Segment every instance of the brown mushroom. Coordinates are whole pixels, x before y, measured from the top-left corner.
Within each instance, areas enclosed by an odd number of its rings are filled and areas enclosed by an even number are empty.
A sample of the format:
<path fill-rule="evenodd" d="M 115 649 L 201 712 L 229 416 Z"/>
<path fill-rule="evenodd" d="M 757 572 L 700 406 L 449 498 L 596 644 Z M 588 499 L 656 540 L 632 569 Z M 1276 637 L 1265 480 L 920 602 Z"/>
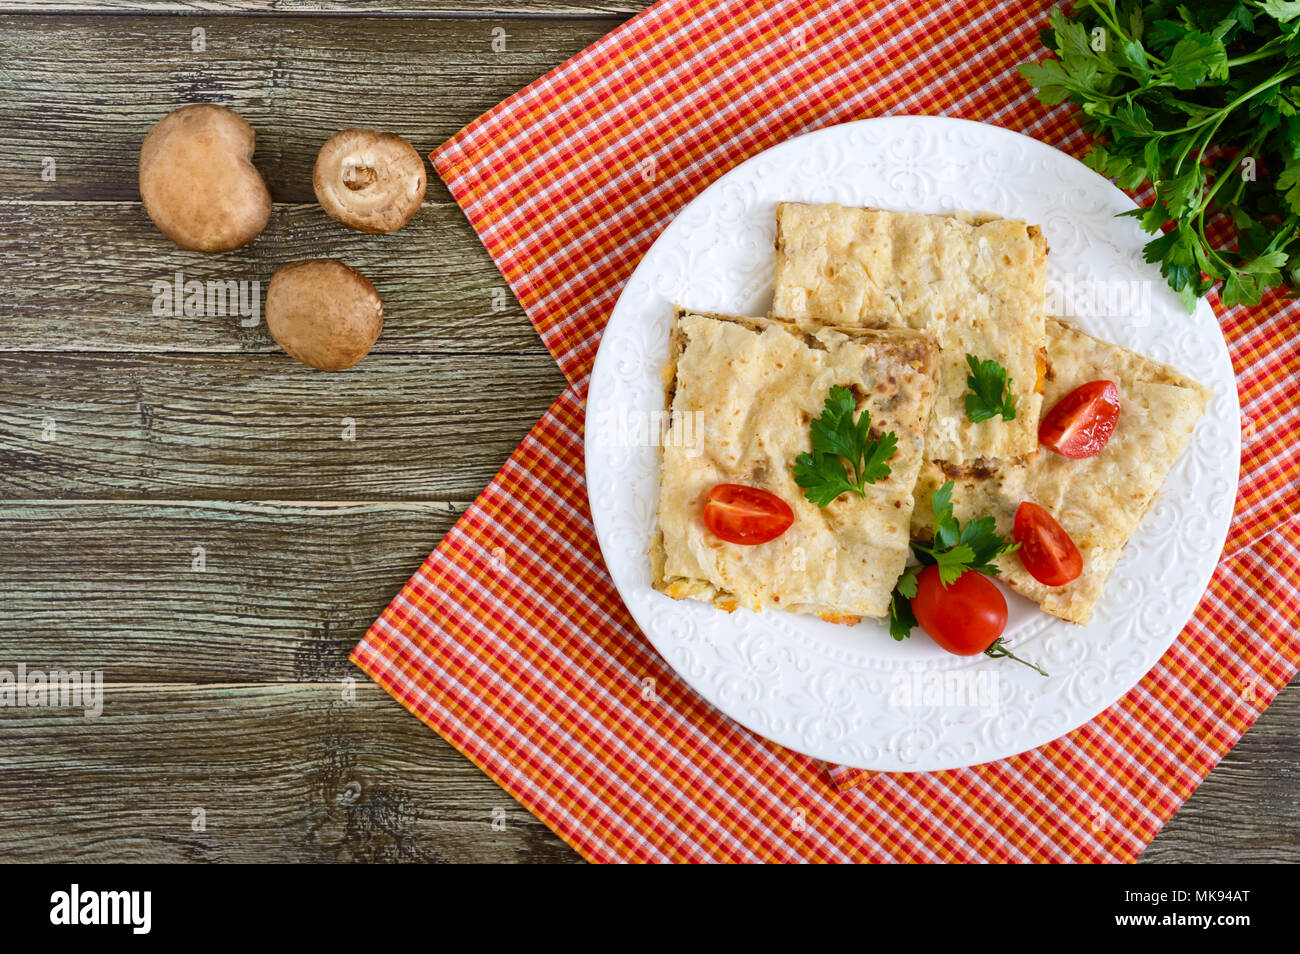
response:
<path fill-rule="evenodd" d="M 142 144 L 139 160 L 139 190 L 147 213 L 161 232 L 181 247 L 204 252 L 230 251 L 251 241 L 265 228 L 271 213 L 271 197 L 263 180 L 251 161 L 255 143 L 255 132 L 243 118 L 228 108 L 213 104 L 194 104 L 171 112 L 152 127 Z"/>
<path fill-rule="evenodd" d="M 380 334 L 383 324 L 382 302 L 376 289 L 364 275 L 337 260 L 315 259 L 291 263 L 276 271 L 268 288 L 266 302 L 266 320 L 272 336 L 286 353 L 305 364 L 320 370 L 340 370 L 355 365 L 370 351 Z"/>
<path fill-rule="evenodd" d="M 422 204 L 426 187 L 426 175 L 423 159 L 409 142 L 396 135 L 361 129 L 348 129 L 335 134 L 321 147 L 313 172 L 313 187 L 318 201 L 327 214 L 350 227 L 367 233 L 385 233 L 395 231 L 406 224 Z"/>

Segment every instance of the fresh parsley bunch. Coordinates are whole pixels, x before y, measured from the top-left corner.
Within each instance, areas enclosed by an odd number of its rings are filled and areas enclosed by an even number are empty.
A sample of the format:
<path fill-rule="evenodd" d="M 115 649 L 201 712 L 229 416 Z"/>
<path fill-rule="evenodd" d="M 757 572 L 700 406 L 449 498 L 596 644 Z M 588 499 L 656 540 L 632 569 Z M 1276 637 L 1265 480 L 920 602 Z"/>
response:
<path fill-rule="evenodd" d="M 865 496 L 865 486 L 889 477 L 891 470 L 887 462 L 897 451 L 897 437 L 893 431 L 873 440 L 870 435 L 871 416 L 866 409 L 854 420 L 855 401 L 851 390 L 833 385 L 825 402 L 823 413 L 811 423 L 811 452 L 800 454 L 795 460 L 794 475 L 806 498 L 824 508 L 845 492 Z"/>
<path fill-rule="evenodd" d="M 917 623 L 909 601 L 917 594 L 917 576 L 927 565 L 938 565 L 941 583 L 947 586 L 955 582 L 964 571 L 971 570 L 995 576 L 1001 571 L 993 562 L 1003 555 L 1016 551 L 1020 547 L 996 532 L 996 519 L 988 515 L 969 521 L 963 526 L 955 519 L 952 501 L 953 481 L 948 481 L 932 494 L 931 504 L 936 520 L 936 530 L 932 541 L 928 543 L 913 541 L 912 551 L 921 564 L 908 567 L 896 585 L 890 602 L 890 633 L 896 641 L 906 638 Z"/>
<path fill-rule="evenodd" d="M 1190 310 L 1219 281 L 1224 305 L 1258 304 L 1265 290 L 1282 285 L 1294 294 L 1300 287 L 1300 3 L 1289 0 L 1206 0 L 1180 5 L 1168 0 L 1079 0 L 1069 15 L 1057 7 L 1040 39 L 1058 58 L 1020 65 L 1020 71 L 1048 106 L 1069 100 L 1081 107 L 1083 127 L 1099 138 L 1085 158 L 1087 164 L 1131 191 L 1149 180 L 1155 188 L 1150 203 L 1132 213 L 1149 233 L 1172 227 L 1145 246 L 1146 261 L 1159 263 L 1162 274 Z M 1235 231 L 1235 241 L 1220 244 L 1208 237 L 1220 212 Z"/>

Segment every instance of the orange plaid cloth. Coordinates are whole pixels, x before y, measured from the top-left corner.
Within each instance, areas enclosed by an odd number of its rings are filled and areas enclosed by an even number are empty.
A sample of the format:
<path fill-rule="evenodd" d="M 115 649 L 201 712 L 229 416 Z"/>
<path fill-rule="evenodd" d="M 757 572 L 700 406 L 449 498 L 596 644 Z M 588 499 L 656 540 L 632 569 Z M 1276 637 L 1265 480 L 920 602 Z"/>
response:
<path fill-rule="evenodd" d="M 1046 110 L 1014 72 L 1015 64 L 1035 56 L 1048 5 L 1034 2 L 866 3 L 801 0 L 664 0 L 470 125 L 434 154 L 436 165 L 572 384 L 353 651 L 354 662 L 591 860 L 868 860 L 1131 861 L 1297 670 L 1295 627 L 1300 610 L 1300 526 L 1295 519 L 1299 464 L 1291 452 L 1300 424 L 1300 357 L 1293 337 L 1295 306 L 1279 298 L 1220 318 L 1237 372 L 1244 422 L 1242 483 L 1224 557 L 1196 614 L 1174 645 L 1134 689 L 1089 724 L 1045 746 L 998 762 L 939 773 L 868 773 L 825 766 L 752 735 L 706 704 L 656 655 L 633 624 L 604 570 L 587 509 L 581 441 L 584 394 L 601 329 L 632 268 L 673 215 L 716 177 L 764 148 L 812 128 L 887 113 L 941 113 L 1008 126 L 1079 156 L 1088 143 L 1066 107 Z M 653 178 L 638 172 L 648 158 L 657 164 Z"/>

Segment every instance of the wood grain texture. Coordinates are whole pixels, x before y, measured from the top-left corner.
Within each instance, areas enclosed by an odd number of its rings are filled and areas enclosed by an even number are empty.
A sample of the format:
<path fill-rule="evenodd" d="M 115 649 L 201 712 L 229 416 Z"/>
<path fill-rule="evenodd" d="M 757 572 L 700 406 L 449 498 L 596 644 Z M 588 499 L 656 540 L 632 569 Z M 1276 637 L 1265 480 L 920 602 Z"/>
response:
<path fill-rule="evenodd" d="M 493 51 L 493 23 L 478 20 L 315 17 L 88 17 L 6 16 L 0 31 L 4 93 L 0 97 L 0 197 L 136 201 L 139 146 L 151 126 L 167 112 L 192 102 L 216 102 L 236 109 L 258 134 L 255 160 L 276 202 L 314 202 L 310 174 L 320 147 L 335 131 L 356 126 L 380 129 L 403 136 L 426 154 L 482 113 L 608 32 L 615 24 L 606 19 L 520 20 L 508 24 L 504 52 Z M 435 201 L 448 195 L 436 175 L 430 175 L 430 195 Z M 206 50 L 192 50 L 192 30 L 204 29 Z M 41 177 L 46 158 L 54 159 L 56 176 L 51 182 Z"/>
<path fill-rule="evenodd" d="M 0 846 L 7 861 L 476 861 L 576 861 L 576 855 L 467 761 L 364 678 L 323 684 L 115 687 L 105 689 L 103 714 L 90 720 L 77 708 L 0 709 Z M 1142 862 L 1296 862 L 1300 856 L 1295 840 L 1297 743 L 1290 727 L 1300 715 L 1300 686 L 1290 686 L 1146 850 Z M 196 807 L 205 811 L 207 831 L 191 830 Z M 505 830 L 493 830 L 494 813 L 505 820 Z"/>
<path fill-rule="evenodd" d="M 318 147 L 334 130 L 359 125 L 399 132 L 425 153 L 491 106 L 600 37 L 645 3 L 626 0 L 10 0 L 0 27 L 0 278 L 6 286 L 0 359 L 0 667 L 99 668 L 113 685 L 100 719 L 67 709 L 0 709 L 0 859 L 56 861 L 578 861 L 578 856 L 471 764 L 347 663 L 350 648 L 563 387 L 563 380 L 436 174 L 424 210 L 394 236 L 364 236 L 332 223 L 314 204 L 309 177 Z M 278 202 L 269 228 L 252 246 L 220 257 L 185 253 L 159 236 L 138 206 L 135 163 L 144 132 L 169 109 L 194 101 L 222 102 L 242 112 L 259 133 L 256 160 Z M 351 372 L 318 375 L 278 353 L 261 323 L 242 328 L 236 318 L 155 316 L 152 283 L 180 271 L 197 280 L 267 280 L 279 264 L 305 257 L 338 257 L 367 273 L 384 295 L 388 322 L 374 354 Z M 1300 685 L 1293 682 L 1157 837 L 1141 861 L 1300 861 Z M 194 808 L 206 810 L 206 832 L 192 830 Z M 355 441 L 342 440 L 343 417 L 356 421 Z M 508 32 L 505 51 L 491 49 L 495 28 Z M 205 31 L 206 50 L 191 49 L 194 28 Z M 58 171 L 52 182 L 40 176 L 47 157 Z"/>
<path fill-rule="evenodd" d="M 0 710 L 0 856 L 8 860 L 578 860 L 576 855 L 481 773 L 346 663 L 350 648 L 565 384 L 475 237 L 434 176 L 427 206 L 404 231 L 387 237 L 353 234 L 324 217 L 311 199 L 310 168 L 322 139 L 349 124 L 388 127 L 428 150 L 477 114 L 608 30 L 610 20 L 512 23 L 506 53 L 490 52 L 492 21 L 7 17 L 0 29 L 0 273 L 8 287 L 0 384 L 0 498 L 0 524 L 0 665 L 99 667 L 118 682 L 101 720 L 55 710 Z M 135 157 L 143 132 L 168 108 L 193 100 L 227 101 L 261 129 L 257 159 L 281 203 L 257 243 L 227 256 L 195 256 L 171 246 L 150 226 L 135 196 Z M 179 270 L 194 280 L 265 280 L 286 260 L 337 256 L 366 272 L 384 293 L 388 321 L 376 353 L 348 373 L 317 375 L 278 353 L 261 323 L 242 328 L 236 318 L 153 315 L 153 280 Z M 388 501 L 332 505 L 222 501 L 241 497 Z M 203 25 L 211 56 L 190 54 L 190 29 Z M 58 178 L 38 185 L 41 154 L 55 158 Z M 192 808 L 207 808 L 207 832 L 191 831 Z M 341 702 L 342 680 L 356 680 L 358 702 Z M 67 504 L 39 499 L 72 495 L 112 499 Z M 355 441 L 342 441 L 343 417 L 356 421 Z M 195 546 L 203 547 L 204 570 L 194 571 Z M 229 687 L 231 680 L 281 685 Z"/>
<path fill-rule="evenodd" d="M 405 356 L 372 355 L 347 372 L 319 373 L 281 354 L 130 356 L 86 354 L 0 354 L 0 498 L 87 498 L 365 500 L 459 500 L 475 498 L 566 384 L 554 363 L 509 355 Z"/>
<path fill-rule="evenodd" d="M 341 226 L 315 205 L 276 205 L 264 234 L 247 247 L 220 255 L 183 251 L 159 233 L 137 202 L 110 202 L 21 202 L 0 205 L 0 275 L 12 277 L 0 303 L 1 351 L 212 352 L 279 352 L 259 314 L 271 276 L 280 266 L 299 259 L 325 256 L 340 259 L 365 274 L 375 285 L 384 301 L 385 326 L 374 352 L 462 353 L 484 352 L 529 354 L 543 367 L 551 358 L 458 206 L 448 202 L 428 202 L 404 229 L 388 235 L 367 235 Z M 155 309 L 155 281 L 173 285 L 179 272 L 185 281 L 257 283 L 258 321 L 244 321 L 235 310 L 189 317 L 171 307 Z"/>
<path fill-rule="evenodd" d="M 5 6 L 14 12 L 119 14 L 126 13 L 179 14 L 267 14 L 271 13 L 315 15 L 328 13 L 367 16 L 386 14 L 427 17 L 474 17 L 489 20 L 499 18 L 567 17 L 601 15 L 622 18 L 640 11 L 651 4 L 637 0 L 5 0 Z"/>
<path fill-rule="evenodd" d="M 355 682 L 269 686 L 173 686 L 105 688 L 103 714 L 91 719 L 75 708 L 0 709 L 0 855 L 5 861 L 234 862 L 241 861 L 330 862 L 581 861 L 575 853 L 475 767 L 358 672 Z M 203 810 L 206 831 L 194 831 L 195 809 Z"/>
<path fill-rule="evenodd" d="M 313 505 L 250 502 L 173 504 L 11 502 L 0 506 L 0 578 L 7 584 L 0 598 L 0 667 L 101 669 L 112 683 L 337 682 L 356 673 L 346 657 L 359 636 L 464 509 L 464 503 Z M 1142 861 L 1299 861 L 1300 849 L 1295 820 L 1300 814 L 1300 684 L 1289 686 L 1150 846 Z M 0 713 L 5 731 L 29 732 L 13 710 Z M 194 546 L 204 547 L 204 571 L 193 569 Z M 466 762 L 462 769 L 467 780 L 478 772 Z"/>
<path fill-rule="evenodd" d="M 0 502 L 0 667 L 99 669 L 114 683 L 296 682 L 334 680 L 356 673 L 347 658 L 351 649 L 468 505 L 448 502 L 314 505 L 252 502 L 146 503 Z"/>

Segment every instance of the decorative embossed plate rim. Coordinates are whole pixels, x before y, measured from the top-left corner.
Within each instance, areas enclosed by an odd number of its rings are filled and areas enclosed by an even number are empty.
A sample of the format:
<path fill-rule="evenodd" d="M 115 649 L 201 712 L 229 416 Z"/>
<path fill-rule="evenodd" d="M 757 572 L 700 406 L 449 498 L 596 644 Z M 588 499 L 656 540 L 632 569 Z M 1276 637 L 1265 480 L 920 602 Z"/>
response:
<path fill-rule="evenodd" d="M 1203 594 L 1223 547 L 1238 482 L 1240 423 L 1234 375 L 1217 320 L 1204 301 L 1190 317 L 1140 251 L 1146 238 L 1133 219 L 1114 216 L 1134 205 L 1120 190 L 1073 158 L 1013 131 L 963 120 L 917 116 L 862 120 L 809 133 L 753 157 L 716 181 L 683 210 L 658 238 L 625 286 L 604 333 L 590 382 L 586 424 L 586 468 L 594 525 L 608 569 L 627 607 L 656 649 L 696 691 L 737 722 L 788 748 L 843 765 L 886 771 L 939 771 L 1003 758 L 1049 742 L 1091 720 L 1136 684 L 1175 639 Z M 1049 279 L 1057 289 L 1083 290 L 1082 282 L 1138 282 L 1134 309 L 1123 315 L 1066 314 L 1083 329 L 1185 370 L 1213 389 L 1215 395 L 1188 448 L 1115 570 L 1090 625 L 1081 627 L 1054 619 L 1010 591 L 1007 642 L 1049 669 L 1048 679 L 1012 662 L 947 655 L 922 633 L 896 644 L 875 620 L 850 628 L 781 612 L 726 614 L 700 602 L 672 600 L 651 588 L 647 544 L 657 509 L 658 451 L 652 439 L 663 404 L 662 374 L 674 304 L 712 312 L 765 315 L 771 300 L 775 203 L 783 199 L 926 211 L 986 211 L 1040 223 L 1049 241 Z"/>

